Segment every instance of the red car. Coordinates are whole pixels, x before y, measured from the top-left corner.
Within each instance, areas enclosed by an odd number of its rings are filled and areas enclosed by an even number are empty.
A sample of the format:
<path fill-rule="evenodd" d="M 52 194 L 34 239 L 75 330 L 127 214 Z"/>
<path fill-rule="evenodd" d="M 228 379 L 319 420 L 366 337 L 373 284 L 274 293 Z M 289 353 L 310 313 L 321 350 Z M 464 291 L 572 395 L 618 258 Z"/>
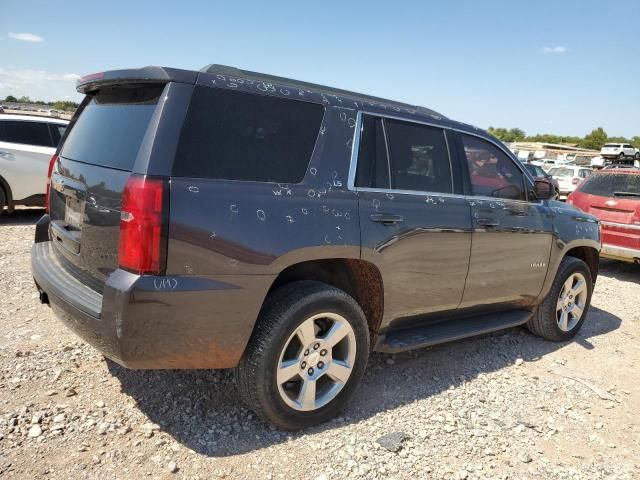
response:
<path fill-rule="evenodd" d="M 601 256 L 640 264 L 640 169 L 615 169 L 595 172 L 581 183 L 574 192 L 569 195 L 567 201 L 582 210 L 595 216 L 601 221 L 602 231 L 602 247 Z"/>

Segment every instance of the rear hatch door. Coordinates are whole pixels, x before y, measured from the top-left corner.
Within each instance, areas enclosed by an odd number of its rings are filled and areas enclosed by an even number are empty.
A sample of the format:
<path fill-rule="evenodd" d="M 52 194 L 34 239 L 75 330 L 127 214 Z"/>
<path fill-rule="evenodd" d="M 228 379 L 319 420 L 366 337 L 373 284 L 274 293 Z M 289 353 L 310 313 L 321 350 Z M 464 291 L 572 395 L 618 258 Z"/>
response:
<path fill-rule="evenodd" d="M 111 85 L 87 96 L 79 115 L 72 124 L 53 169 L 51 180 L 50 201 L 51 237 L 54 248 L 64 267 L 84 283 L 100 293 L 108 275 L 118 267 L 118 247 L 121 201 L 123 188 L 134 166 L 141 144 L 149 126 L 164 85 Z"/>
<path fill-rule="evenodd" d="M 640 249 L 640 172 L 608 172 L 602 171 L 587 178 L 580 187 L 580 191 L 583 195 L 581 201 L 580 208 L 595 216 L 600 220 L 602 225 L 603 243 L 631 248 Z"/>

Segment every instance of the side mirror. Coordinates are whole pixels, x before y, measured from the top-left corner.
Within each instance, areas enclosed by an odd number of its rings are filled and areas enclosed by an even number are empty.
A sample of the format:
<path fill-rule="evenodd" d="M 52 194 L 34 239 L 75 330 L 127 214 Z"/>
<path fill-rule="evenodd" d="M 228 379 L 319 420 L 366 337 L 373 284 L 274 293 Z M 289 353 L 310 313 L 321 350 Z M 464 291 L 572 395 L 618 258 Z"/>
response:
<path fill-rule="evenodd" d="M 548 180 L 535 180 L 534 187 L 535 194 L 537 199 L 542 200 L 547 200 L 553 198 L 555 195 L 555 186 Z"/>

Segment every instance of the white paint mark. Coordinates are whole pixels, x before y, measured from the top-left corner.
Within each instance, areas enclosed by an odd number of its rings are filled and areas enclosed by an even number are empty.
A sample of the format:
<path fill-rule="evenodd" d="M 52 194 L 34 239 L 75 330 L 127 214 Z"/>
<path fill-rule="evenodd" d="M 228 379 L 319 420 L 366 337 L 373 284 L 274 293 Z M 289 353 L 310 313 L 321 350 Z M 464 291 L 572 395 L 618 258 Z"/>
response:
<path fill-rule="evenodd" d="M 189 186 L 188 189 L 191 193 L 197 193 L 199 192 L 199 188 L 196 186 Z"/>
<path fill-rule="evenodd" d="M 237 214 L 239 211 L 239 209 L 237 205 L 235 204 L 231 204 L 230 207 L 230 211 L 235 214 Z"/>
<path fill-rule="evenodd" d="M 266 218 L 266 215 L 264 211 L 260 209 L 259 208 L 256 212 L 257 217 L 260 221 L 264 222 Z"/>

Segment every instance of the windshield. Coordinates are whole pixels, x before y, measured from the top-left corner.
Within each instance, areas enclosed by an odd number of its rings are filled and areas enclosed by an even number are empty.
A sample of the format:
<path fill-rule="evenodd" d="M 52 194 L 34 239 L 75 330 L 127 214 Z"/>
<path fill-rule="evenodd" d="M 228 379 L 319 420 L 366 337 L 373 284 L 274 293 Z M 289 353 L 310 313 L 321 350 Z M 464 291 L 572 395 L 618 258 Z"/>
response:
<path fill-rule="evenodd" d="M 632 195 L 640 195 L 640 174 L 616 173 L 610 172 L 606 173 L 605 172 L 593 174 L 584 181 L 579 189 L 581 192 L 593 195 L 610 197 L 615 195 L 622 196 L 625 194 Z"/>

